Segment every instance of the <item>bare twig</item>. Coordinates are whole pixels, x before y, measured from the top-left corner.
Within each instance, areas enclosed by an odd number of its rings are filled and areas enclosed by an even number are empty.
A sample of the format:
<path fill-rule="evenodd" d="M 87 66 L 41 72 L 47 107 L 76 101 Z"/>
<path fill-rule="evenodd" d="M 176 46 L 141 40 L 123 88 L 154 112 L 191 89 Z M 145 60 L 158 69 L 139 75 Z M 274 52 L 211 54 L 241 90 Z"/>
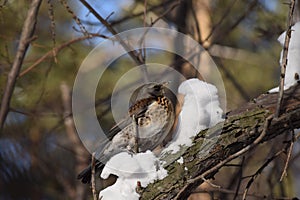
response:
<path fill-rule="evenodd" d="M 233 200 L 236 200 L 237 199 L 239 190 L 241 185 L 242 180 L 241 176 L 242 178 L 243 172 L 243 167 L 245 159 L 244 155 L 242 159 L 240 166 L 241 165 L 239 170 L 238 171 L 237 175 L 238 174 L 237 178 L 238 177 L 239 177 L 236 189 L 235 192 L 236 190 Z"/>
<path fill-rule="evenodd" d="M 289 149 L 287 157 L 284 168 L 282 174 L 280 178 L 280 182 L 282 182 L 285 176 L 286 177 L 287 175 L 287 171 L 288 165 L 290 161 L 292 152 L 294 145 L 295 141 L 295 137 L 294 130 L 292 130 L 292 139 L 290 143 Z"/>
<path fill-rule="evenodd" d="M 92 169 L 91 176 L 91 187 L 93 196 L 93 200 L 97 200 L 96 186 L 95 179 L 95 151 L 92 155 L 91 165 Z"/>
<path fill-rule="evenodd" d="M 47 1 L 48 5 L 48 12 L 49 18 L 51 22 L 51 26 L 50 27 L 51 31 L 51 35 L 53 44 L 53 48 L 57 47 L 56 46 L 56 38 L 55 40 L 56 35 L 55 28 L 56 26 L 54 18 L 54 12 L 53 5 L 51 0 L 49 0 Z M 55 63 L 57 63 L 57 58 L 55 53 L 57 52 L 53 51 L 53 55 Z"/>
<path fill-rule="evenodd" d="M 113 28 L 111 24 L 100 15 L 88 2 L 84 0 L 80 0 L 80 1 L 95 17 L 107 28 L 109 32 L 113 34 L 115 37 L 120 43 L 129 55 L 134 61 L 136 64 L 141 65 L 145 64 L 145 60 L 142 59 L 142 56 L 139 56 L 138 52 L 135 50 L 133 48 L 130 44 L 127 43 L 119 36 L 117 31 Z M 147 80 L 148 75 L 143 77 L 145 82 L 149 82 Z"/>
<path fill-rule="evenodd" d="M 258 175 L 262 173 L 262 172 L 269 164 L 271 162 L 282 153 L 283 153 L 283 150 L 282 150 L 278 152 L 270 158 L 266 160 L 264 164 L 252 175 L 250 180 L 248 182 L 245 189 L 243 194 L 243 198 L 241 199 L 246 200 L 247 195 L 250 188 L 252 184 Z"/>
<path fill-rule="evenodd" d="M 258 0 L 254 0 L 250 2 L 247 8 L 246 7 L 244 13 L 240 16 L 236 17 L 236 21 L 230 26 L 228 26 L 228 28 L 219 33 L 215 36 L 213 41 L 209 44 L 214 44 L 219 42 L 220 41 L 237 27 L 251 12 L 257 5 L 259 1 Z M 208 37 L 208 38 L 203 41 L 203 42 L 210 38 L 211 36 Z M 209 49 L 211 47 L 209 46 L 205 49 Z"/>
<path fill-rule="evenodd" d="M 156 23 L 161 19 L 163 18 L 178 6 L 179 6 L 181 2 L 182 1 L 178 0 L 173 4 L 171 5 L 173 6 L 171 6 L 164 12 L 160 15 L 153 21 L 152 21 L 150 26 L 152 26 Z"/>
<path fill-rule="evenodd" d="M 76 23 L 79 27 L 81 31 L 84 35 L 89 35 L 89 34 L 85 27 L 81 22 L 80 20 L 71 9 L 67 3 L 66 0 L 60 0 L 60 2 L 65 8 L 68 12 L 69 13 L 73 16 L 72 17 Z"/>
<path fill-rule="evenodd" d="M 143 34 L 139 41 L 140 47 L 141 45 L 141 50 L 139 54 L 139 57 L 140 55 L 145 62 L 146 59 L 146 53 L 145 42 L 145 38 L 147 34 L 150 29 L 146 29 L 146 30 Z M 150 27 L 154 26 L 154 24 L 155 24 L 166 15 L 168 14 L 176 7 L 180 4 L 180 2 L 179 0 L 176 2 L 169 8 L 159 16 L 153 21 L 152 20 L 149 26 Z M 146 82 L 149 82 L 148 78 L 148 74 L 146 62 L 145 64 L 141 66 L 141 70 L 144 78 L 145 81 L 146 79 Z M 147 5 L 147 1 L 145 0 L 144 5 L 144 27 L 146 27 L 146 17 L 147 11 L 146 7 Z"/>
<path fill-rule="evenodd" d="M 151 22 L 149 26 L 150 27 L 154 26 L 158 21 L 168 14 L 182 2 L 179 0 L 177 0 L 175 3 L 164 12 L 153 21 L 151 19 Z M 146 36 L 149 30 L 148 28 L 143 34 L 139 42 L 140 45 L 143 46 L 140 44 L 143 44 Z"/>
<path fill-rule="evenodd" d="M 278 97 L 277 106 L 275 116 L 276 118 L 280 116 L 281 109 L 284 91 L 284 82 L 286 70 L 286 68 L 288 60 L 287 58 L 289 45 L 292 29 L 291 31 L 293 15 L 295 6 L 295 0 L 291 0 L 290 5 L 289 13 L 287 23 L 287 29 L 286 33 L 285 38 L 283 49 L 283 54 L 281 62 L 281 68 L 280 81 Z"/>
<path fill-rule="evenodd" d="M 74 43 L 88 39 L 94 37 L 100 37 L 105 38 L 107 39 L 108 37 L 104 35 L 99 34 L 95 34 L 89 33 L 89 35 L 84 36 L 70 40 L 71 41 L 66 42 L 59 46 L 49 51 L 40 58 L 37 60 L 30 66 L 24 70 L 19 74 L 19 77 L 21 77 L 23 76 L 36 67 L 47 58 L 58 54 L 60 51 Z"/>
<path fill-rule="evenodd" d="M 258 175 L 262 173 L 262 172 L 269 164 L 271 162 L 282 153 L 283 153 L 283 150 L 279 151 L 274 155 L 270 158 L 266 160 L 262 166 L 252 175 L 250 180 L 248 182 L 243 194 L 243 200 L 247 199 L 246 198 L 251 185 Z"/>
<path fill-rule="evenodd" d="M 207 36 L 201 43 L 207 42 L 213 34 L 216 28 L 220 26 L 230 13 L 232 8 L 233 8 L 234 5 L 237 0 L 233 0 L 229 3 L 231 4 L 225 9 L 224 13 L 220 19 L 212 28 L 210 32 Z"/>
<path fill-rule="evenodd" d="M 37 17 L 40 5 L 42 1 L 43 0 L 33 0 L 28 11 L 27 16 L 24 23 L 21 35 L 17 52 L 11 69 L 9 73 L 7 81 L 1 103 L 0 112 L 0 129 L 2 130 L 5 121 L 9 110 L 10 102 L 15 85 L 16 81 L 26 54 L 28 48 L 34 33 L 37 20 Z"/>
<path fill-rule="evenodd" d="M 270 115 L 266 120 L 262 131 L 260 135 L 255 139 L 253 143 L 250 144 L 244 148 L 226 158 L 226 159 L 222 161 L 213 167 L 206 171 L 200 175 L 188 181 L 186 185 L 181 189 L 174 199 L 181 199 L 182 196 L 187 192 L 186 190 L 192 185 L 200 180 L 203 180 L 203 178 L 224 166 L 225 164 L 250 150 L 262 141 L 266 134 L 269 126 L 274 116 L 272 115 Z"/>
<path fill-rule="evenodd" d="M 144 9 L 143 11 L 136 13 L 131 13 L 130 15 L 120 18 L 122 19 L 116 20 L 111 22 L 111 25 L 114 26 L 121 23 L 125 22 L 127 20 L 144 15 Z M 165 5 L 168 5 L 174 1 L 172 0 L 166 0 L 168 1 L 164 1 L 161 3 L 153 6 L 146 10 L 149 12 L 150 11 L 154 11 L 158 9 L 159 9 Z"/>

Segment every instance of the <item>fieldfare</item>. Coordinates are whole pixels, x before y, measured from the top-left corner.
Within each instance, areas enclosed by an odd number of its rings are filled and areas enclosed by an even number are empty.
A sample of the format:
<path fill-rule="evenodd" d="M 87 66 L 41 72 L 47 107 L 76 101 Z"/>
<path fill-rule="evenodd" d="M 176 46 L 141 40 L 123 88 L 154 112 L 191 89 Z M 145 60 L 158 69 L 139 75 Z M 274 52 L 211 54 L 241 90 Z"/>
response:
<path fill-rule="evenodd" d="M 128 111 L 127 116 L 125 119 L 118 123 L 109 131 L 108 135 L 113 136 L 111 141 L 108 142 L 100 153 L 98 152 L 99 157 L 95 164 L 95 172 L 101 172 L 105 164 L 112 156 L 124 151 L 135 153 L 139 152 L 143 152 L 147 150 L 152 150 L 162 143 L 164 139 L 172 129 L 175 119 L 175 106 L 173 97 L 170 91 L 166 86 L 166 83 L 149 83 L 140 87 L 134 92 L 130 101 L 131 105 Z M 91 177 L 91 166 L 89 166 L 80 173 L 77 177 L 84 183 L 90 183 Z"/>

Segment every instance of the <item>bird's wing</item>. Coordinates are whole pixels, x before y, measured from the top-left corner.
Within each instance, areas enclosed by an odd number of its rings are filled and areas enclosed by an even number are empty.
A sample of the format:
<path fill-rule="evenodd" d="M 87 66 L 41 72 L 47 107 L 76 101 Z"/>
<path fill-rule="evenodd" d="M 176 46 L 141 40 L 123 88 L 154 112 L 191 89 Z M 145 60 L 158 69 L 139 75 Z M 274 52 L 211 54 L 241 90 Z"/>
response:
<path fill-rule="evenodd" d="M 111 128 L 107 134 L 107 136 L 110 140 L 119 132 L 131 123 L 132 123 L 132 119 L 129 117 L 127 117 L 125 118 L 116 124 Z"/>
<path fill-rule="evenodd" d="M 147 98 L 139 100 L 129 109 L 129 114 L 132 118 L 133 115 L 135 118 L 143 117 L 144 116 L 146 111 L 147 111 L 149 105 L 153 103 L 155 100 L 155 98 L 150 98 L 152 97 L 148 98 Z"/>
<path fill-rule="evenodd" d="M 132 123 L 132 116 L 135 116 L 135 118 L 139 118 L 144 116 L 146 111 L 147 111 L 148 106 L 156 99 L 153 98 L 145 98 L 147 99 L 142 99 L 138 101 L 132 106 L 130 108 L 128 112 L 129 116 L 128 116 L 119 122 L 110 129 L 107 135 L 108 138 L 111 139 L 119 132 L 130 124 Z"/>

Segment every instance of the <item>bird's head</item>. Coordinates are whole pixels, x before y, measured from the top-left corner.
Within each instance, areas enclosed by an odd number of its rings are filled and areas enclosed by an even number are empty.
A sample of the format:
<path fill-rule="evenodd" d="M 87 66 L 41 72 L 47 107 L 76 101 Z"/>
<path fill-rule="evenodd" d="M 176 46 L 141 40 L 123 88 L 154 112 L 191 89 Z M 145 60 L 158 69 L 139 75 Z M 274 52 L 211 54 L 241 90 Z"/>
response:
<path fill-rule="evenodd" d="M 165 94 L 169 89 L 166 87 L 169 82 L 165 82 L 161 83 L 152 82 L 143 85 L 137 88 L 133 93 L 130 99 L 130 106 L 132 106 L 136 101 L 144 98 L 153 97 L 164 96 Z"/>
<path fill-rule="evenodd" d="M 166 85 L 170 83 L 168 82 L 164 82 L 162 83 L 150 83 L 147 87 L 147 93 L 151 96 L 156 97 L 165 95 L 165 93 Z"/>

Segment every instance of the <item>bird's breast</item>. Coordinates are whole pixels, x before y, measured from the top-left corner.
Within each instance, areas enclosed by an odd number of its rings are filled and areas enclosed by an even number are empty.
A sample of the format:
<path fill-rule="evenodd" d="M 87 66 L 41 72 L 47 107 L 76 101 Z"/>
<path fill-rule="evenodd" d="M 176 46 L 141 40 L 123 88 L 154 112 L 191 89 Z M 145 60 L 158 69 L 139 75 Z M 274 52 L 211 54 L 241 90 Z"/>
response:
<path fill-rule="evenodd" d="M 164 136 L 159 133 L 161 133 L 170 130 L 165 130 L 167 124 L 172 122 L 170 118 L 170 110 L 169 105 L 167 101 L 162 99 L 157 100 L 159 101 L 155 101 L 149 105 L 147 111 L 146 111 L 144 116 L 139 118 L 137 122 L 138 122 L 139 134 L 139 138 L 147 138 L 152 137 L 157 134 L 160 134 L 160 137 Z"/>

